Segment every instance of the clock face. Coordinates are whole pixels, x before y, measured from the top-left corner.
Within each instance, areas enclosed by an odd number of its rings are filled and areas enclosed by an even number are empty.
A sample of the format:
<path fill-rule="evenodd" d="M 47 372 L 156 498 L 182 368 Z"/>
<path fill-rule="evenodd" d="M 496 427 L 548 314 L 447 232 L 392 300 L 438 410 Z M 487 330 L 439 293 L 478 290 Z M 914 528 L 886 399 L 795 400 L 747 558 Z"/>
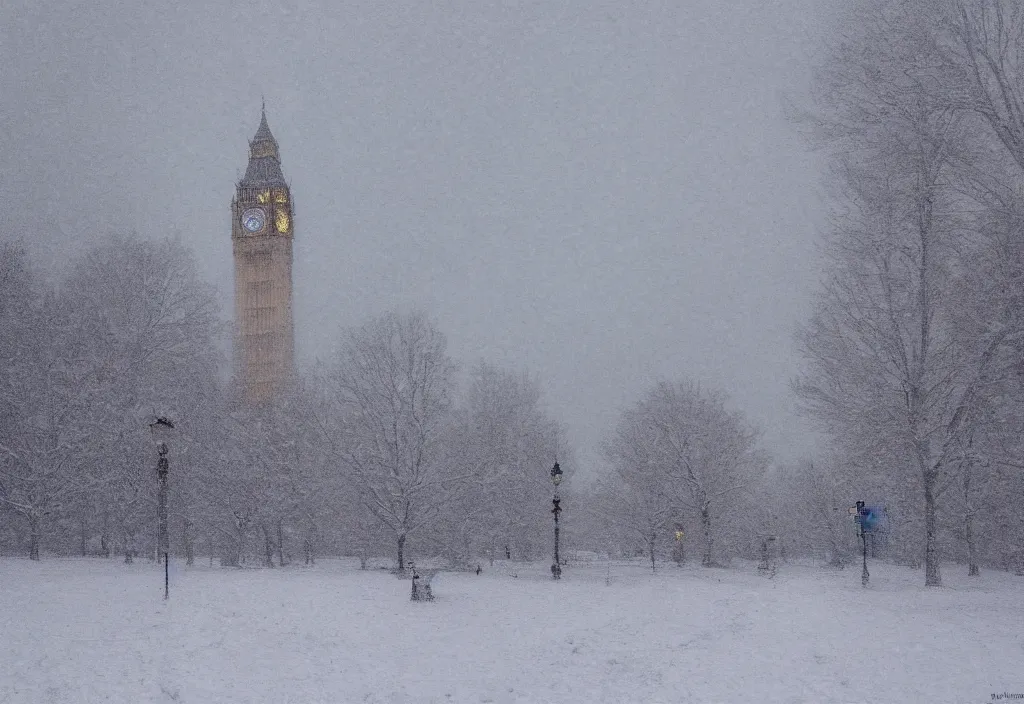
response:
<path fill-rule="evenodd" d="M 263 229 L 266 218 L 263 210 L 259 208 L 251 208 L 246 210 L 242 213 L 241 222 L 244 228 L 249 232 L 254 233 Z"/>

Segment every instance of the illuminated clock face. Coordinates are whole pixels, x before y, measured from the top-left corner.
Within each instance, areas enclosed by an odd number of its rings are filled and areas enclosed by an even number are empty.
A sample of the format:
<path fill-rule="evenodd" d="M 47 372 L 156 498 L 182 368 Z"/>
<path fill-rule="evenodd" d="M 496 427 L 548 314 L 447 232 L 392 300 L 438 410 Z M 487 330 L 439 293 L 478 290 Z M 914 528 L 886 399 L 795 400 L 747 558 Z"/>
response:
<path fill-rule="evenodd" d="M 249 232 L 255 233 L 263 229 L 265 222 L 265 215 L 262 209 L 258 208 L 253 208 L 243 211 L 241 220 L 243 227 Z"/>
<path fill-rule="evenodd" d="M 275 211 L 275 223 L 277 231 L 281 233 L 288 233 L 290 225 L 290 220 L 287 210 L 280 208 Z"/>

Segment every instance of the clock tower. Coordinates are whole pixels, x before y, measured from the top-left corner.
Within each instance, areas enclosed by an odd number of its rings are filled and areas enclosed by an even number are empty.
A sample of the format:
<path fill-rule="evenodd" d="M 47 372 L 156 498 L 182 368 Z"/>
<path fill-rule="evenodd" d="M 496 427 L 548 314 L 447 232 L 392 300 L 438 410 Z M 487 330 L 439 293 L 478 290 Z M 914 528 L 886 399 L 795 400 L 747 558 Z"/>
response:
<path fill-rule="evenodd" d="M 292 243 L 294 231 L 294 212 L 289 188 L 282 175 L 278 145 L 269 128 L 264 107 L 258 130 L 249 145 L 249 161 L 244 177 L 237 183 L 236 192 L 231 204 L 232 222 L 232 240 L 235 270 L 235 354 L 237 378 L 245 401 L 258 406 L 272 401 L 292 377 L 294 369 L 294 331 L 292 307 Z"/>

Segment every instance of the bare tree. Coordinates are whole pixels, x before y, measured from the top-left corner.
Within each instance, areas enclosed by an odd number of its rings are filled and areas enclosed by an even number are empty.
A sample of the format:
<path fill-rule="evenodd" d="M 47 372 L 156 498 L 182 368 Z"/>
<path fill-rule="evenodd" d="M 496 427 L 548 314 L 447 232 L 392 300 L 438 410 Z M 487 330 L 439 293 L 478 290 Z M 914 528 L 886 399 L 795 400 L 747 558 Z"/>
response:
<path fill-rule="evenodd" d="M 795 386 L 809 413 L 821 421 L 840 449 L 864 470 L 886 464 L 897 474 L 906 467 L 917 474 L 922 498 L 926 584 L 939 586 L 939 501 L 968 460 L 967 448 L 980 416 L 976 409 L 985 375 L 1010 330 L 998 324 L 980 336 L 961 336 L 956 320 L 958 280 L 971 239 L 970 196 L 959 185 L 978 158 L 970 153 L 970 118 L 964 110 L 965 87 L 955 88 L 956 65 L 948 61 L 950 13 L 915 12 L 925 8 L 912 2 L 892 4 L 864 0 L 850 12 L 854 19 L 819 78 L 823 125 L 834 154 L 834 221 L 826 252 L 830 270 L 812 321 L 800 332 L 800 344 L 809 366 Z M 892 483 L 900 492 L 913 488 L 905 477 Z"/>
<path fill-rule="evenodd" d="M 29 538 L 28 552 L 31 559 L 39 560 L 42 534 L 47 520 L 59 515 L 76 501 L 84 487 L 76 470 L 85 434 L 80 421 L 84 405 L 81 368 L 68 351 L 75 339 L 67 335 L 72 319 L 56 297 L 44 294 L 21 249 L 5 244 L 0 247 L 0 359 L 0 421 L 0 504 L 27 521 Z"/>
<path fill-rule="evenodd" d="M 797 535 L 802 536 L 805 547 L 814 551 L 823 548 L 828 564 L 835 567 L 843 567 L 849 562 L 855 533 L 854 525 L 848 512 L 856 492 L 848 474 L 843 471 L 836 459 L 831 458 L 824 462 L 803 461 L 792 472 L 783 477 L 786 496 L 791 503 L 787 510 L 789 541 L 796 542 Z"/>
<path fill-rule="evenodd" d="M 136 548 L 136 536 L 150 526 L 153 518 L 153 459 L 144 419 L 156 411 L 172 414 L 190 426 L 208 406 L 207 397 L 218 392 L 216 378 L 221 357 L 215 345 L 223 331 L 213 290 L 199 278 L 192 253 L 177 240 L 144 241 L 133 237 L 113 235 L 85 250 L 72 266 L 61 287 L 61 298 L 69 312 L 76 346 L 68 352 L 82 371 L 82 385 L 88 409 L 79 422 L 89 424 L 88 443 L 80 455 L 80 475 L 91 482 L 90 500 L 120 525 L 128 558 Z M 181 467 L 176 467 L 171 482 L 182 479 Z"/>
<path fill-rule="evenodd" d="M 556 458 L 564 464 L 566 479 L 571 479 L 572 466 L 560 426 L 542 411 L 540 382 L 524 373 L 516 373 L 481 361 L 472 371 L 469 390 L 454 438 L 456 459 L 468 481 L 467 490 L 447 518 L 458 523 L 465 542 L 473 536 L 483 536 L 490 554 L 505 549 L 527 559 L 533 556 L 541 545 L 546 545 L 550 530 L 551 487 L 549 471 Z"/>
<path fill-rule="evenodd" d="M 599 480 L 587 499 L 587 508 L 597 519 L 597 525 L 604 524 L 606 532 L 627 546 L 638 543 L 648 555 L 653 572 L 656 568 L 656 558 L 660 548 L 669 538 L 674 524 L 682 519 L 683 510 L 664 485 L 664 477 L 658 477 L 655 472 L 634 471 L 630 468 Z"/>
<path fill-rule="evenodd" d="M 930 57 L 934 67 L 942 67 L 936 80 L 929 82 L 928 87 L 950 106 L 974 113 L 986 123 L 994 136 L 1020 168 L 1024 169 L 1024 49 L 1024 11 L 1019 3 L 1012 0 L 943 0 L 937 7 L 932 3 L 920 3 L 916 8 L 926 16 L 933 16 Z"/>
<path fill-rule="evenodd" d="M 643 498 L 645 521 L 677 519 L 682 506 L 698 518 L 703 539 L 702 565 L 715 565 L 715 539 L 719 527 L 716 521 L 724 520 L 764 469 L 765 461 L 757 449 L 757 436 L 740 414 L 727 409 L 724 395 L 691 382 L 658 384 L 633 407 L 625 411 L 604 451 L 627 489 Z"/>
<path fill-rule="evenodd" d="M 337 410 L 336 452 L 368 509 L 391 531 L 395 539 L 398 569 L 404 570 L 407 538 L 435 521 L 457 485 L 446 461 L 444 439 L 449 431 L 453 401 L 455 365 L 446 354 L 446 339 L 422 313 L 403 315 L 388 313 L 346 333 L 328 378 Z"/>

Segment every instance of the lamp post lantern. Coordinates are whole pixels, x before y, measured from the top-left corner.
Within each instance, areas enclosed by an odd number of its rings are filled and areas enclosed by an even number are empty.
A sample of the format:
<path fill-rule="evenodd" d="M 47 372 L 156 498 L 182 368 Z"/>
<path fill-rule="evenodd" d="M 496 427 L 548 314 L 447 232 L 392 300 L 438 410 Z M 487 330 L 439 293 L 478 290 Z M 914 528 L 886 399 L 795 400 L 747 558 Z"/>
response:
<path fill-rule="evenodd" d="M 168 524 L 168 476 L 169 468 L 167 440 L 174 428 L 174 424 L 168 419 L 164 417 L 158 417 L 155 421 L 149 424 L 150 429 L 154 439 L 158 453 L 157 474 L 159 483 L 158 498 L 158 553 L 162 558 L 165 568 L 164 572 L 165 600 L 169 598 L 169 547 Z"/>
<path fill-rule="evenodd" d="M 551 569 L 553 579 L 560 580 L 561 570 L 559 555 L 559 515 L 561 511 L 558 489 L 562 479 L 562 471 L 557 461 L 556 461 L 550 473 L 551 479 L 554 486 L 553 507 L 552 512 L 554 516 L 554 560 Z"/>

